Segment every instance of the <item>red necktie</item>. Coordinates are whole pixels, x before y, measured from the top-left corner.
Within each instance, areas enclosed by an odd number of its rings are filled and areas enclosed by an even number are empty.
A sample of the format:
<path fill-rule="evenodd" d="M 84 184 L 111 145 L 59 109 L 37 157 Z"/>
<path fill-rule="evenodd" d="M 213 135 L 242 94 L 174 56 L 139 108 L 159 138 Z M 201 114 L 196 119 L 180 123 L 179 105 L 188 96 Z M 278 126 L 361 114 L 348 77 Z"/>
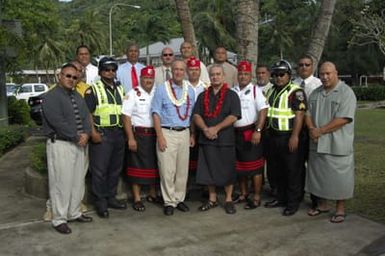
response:
<path fill-rule="evenodd" d="M 131 74 L 132 84 L 132 88 L 136 88 L 138 85 L 138 80 L 135 67 L 133 66 L 132 65 Z"/>

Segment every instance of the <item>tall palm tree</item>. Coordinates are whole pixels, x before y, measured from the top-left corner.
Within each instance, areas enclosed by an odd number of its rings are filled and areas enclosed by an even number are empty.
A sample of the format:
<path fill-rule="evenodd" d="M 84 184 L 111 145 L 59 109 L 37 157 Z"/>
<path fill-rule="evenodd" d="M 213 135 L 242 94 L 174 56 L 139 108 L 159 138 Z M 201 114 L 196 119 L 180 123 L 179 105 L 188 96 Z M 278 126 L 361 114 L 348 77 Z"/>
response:
<path fill-rule="evenodd" d="M 180 18 L 183 35 L 185 41 L 189 41 L 190 42 L 195 46 L 196 46 L 196 37 L 194 28 L 189 7 L 188 2 L 187 0 L 175 0 L 176 8 L 179 18 Z"/>
<path fill-rule="evenodd" d="M 307 52 L 307 54 L 313 57 L 314 63 L 314 67 L 318 67 L 317 66 L 322 54 L 326 40 L 328 36 L 329 30 L 331 23 L 335 7 L 336 0 L 321 0 L 321 6 L 317 21 L 311 36 L 310 41 Z"/>
<path fill-rule="evenodd" d="M 246 59 L 250 61 L 255 64 L 257 64 L 258 58 L 258 28 L 259 6 L 259 0 L 239 0 L 237 4 L 237 11 L 238 9 L 236 20 L 236 37 L 238 48 L 237 52 L 239 57 L 238 59 Z"/>

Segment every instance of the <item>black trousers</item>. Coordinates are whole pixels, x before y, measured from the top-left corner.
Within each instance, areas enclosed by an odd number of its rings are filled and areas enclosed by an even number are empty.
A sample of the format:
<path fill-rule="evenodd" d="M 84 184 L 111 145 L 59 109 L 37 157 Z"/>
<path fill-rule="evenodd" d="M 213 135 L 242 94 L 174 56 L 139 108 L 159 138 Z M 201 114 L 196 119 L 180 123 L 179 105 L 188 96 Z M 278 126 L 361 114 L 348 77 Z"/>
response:
<path fill-rule="evenodd" d="M 100 210 L 106 210 L 107 208 L 108 200 L 114 198 L 117 192 L 118 179 L 123 169 L 124 156 L 125 152 L 125 138 L 123 129 L 119 128 L 108 128 L 106 129 L 100 129 L 102 136 L 102 142 L 97 144 L 91 143 L 89 147 L 90 169 L 92 177 L 92 190 L 95 197 L 95 206 Z"/>
<path fill-rule="evenodd" d="M 274 134 L 267 132 L 266 141 L 269 144 L 267 154 L 267 173 L 272 177 L 273 183 L 277 186 L 278 194 L 277 200 L 282 203 L 286 204 L 288 208 L 294 209 L 298 208 L 302 198 L 302 175 L 303 149 L 300 137 L 299 140 L 298 150 L 294 152 L 289 152 L 288 144 L 289 142 L 290 134 Z"/>

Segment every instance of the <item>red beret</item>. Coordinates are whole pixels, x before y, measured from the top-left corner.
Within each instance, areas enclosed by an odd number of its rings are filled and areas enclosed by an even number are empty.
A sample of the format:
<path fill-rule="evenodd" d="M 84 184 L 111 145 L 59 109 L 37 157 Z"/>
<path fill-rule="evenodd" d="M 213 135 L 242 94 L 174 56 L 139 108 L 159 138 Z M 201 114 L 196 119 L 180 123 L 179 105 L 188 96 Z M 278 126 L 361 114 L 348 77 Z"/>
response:
<path fill-rule="evenodd" d="M 150 65 L 151 66 L 147 66 L 141 69 L 141 78 L 142 76 L 147 77 L 154 78 L 155 76 L 155 72 L 154 67 Z"/>
<path fill-rule="evenodd" d="M 251 63 L 245 60 L 244 60 L 240 62 L 238 66 L 238 72 L 249 72 L 251 73 L 252 71 L 252 67 Z"/>
<path fill-rule="evenodd" d="M 187 60 L 187 67 L 189 68 L 193 67 L 197 67 L 200 68 L 200 61 L 193 56 L 191 57 Z"/>

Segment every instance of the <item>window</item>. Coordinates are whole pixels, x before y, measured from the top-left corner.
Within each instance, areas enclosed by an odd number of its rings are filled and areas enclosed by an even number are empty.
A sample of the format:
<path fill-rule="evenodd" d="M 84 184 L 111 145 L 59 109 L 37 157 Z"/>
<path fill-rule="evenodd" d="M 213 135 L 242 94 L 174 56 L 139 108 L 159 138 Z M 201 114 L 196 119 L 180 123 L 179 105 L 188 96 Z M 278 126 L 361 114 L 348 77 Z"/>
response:
<path fill-rule="evenodd" d="M 44 92 L 45 90 L 45 89 L 44 85 L 34 85 L 35 92 Z"/>
<path fill-rule="evenodd" d="M 32 86 L 30 85 L 24 85 L 20 88 L 19 93 L 28 93 L 32 92 Z"/>

